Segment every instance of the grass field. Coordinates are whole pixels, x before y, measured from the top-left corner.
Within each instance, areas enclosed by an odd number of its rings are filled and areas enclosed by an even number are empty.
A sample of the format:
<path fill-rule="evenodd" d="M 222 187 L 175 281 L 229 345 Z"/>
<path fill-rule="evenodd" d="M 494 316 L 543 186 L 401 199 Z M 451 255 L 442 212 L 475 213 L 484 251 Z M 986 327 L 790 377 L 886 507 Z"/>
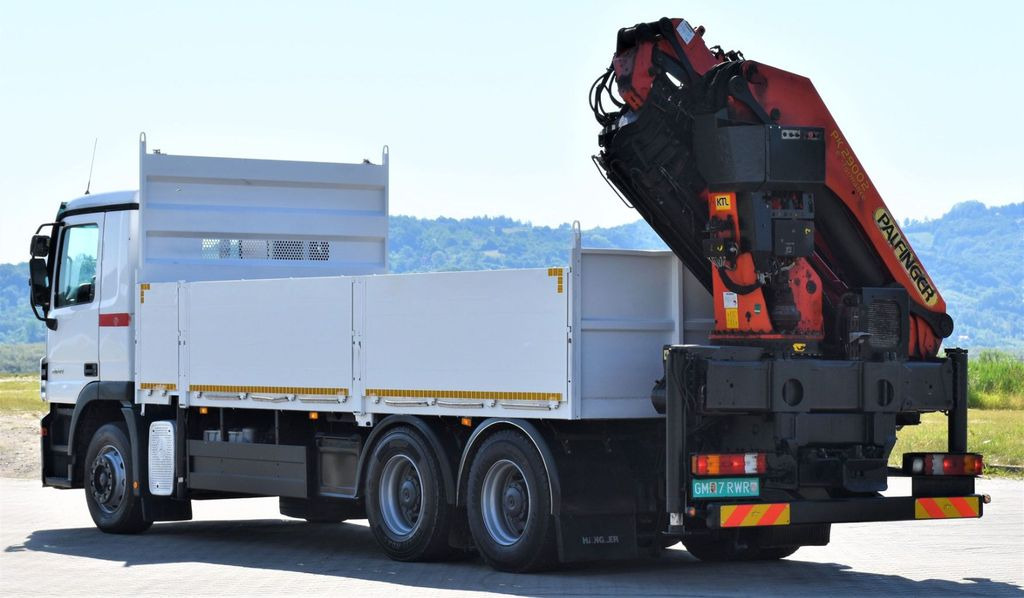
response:
<path fill-rule="evenodd" d="M 1024 466 L 1024 411 L 1014 410 L 992 410 L 970 409 L 968 416 L 968 450 L 983 454 L 985 463 L 1016 466 Z M 945 451 L 947 444 L 946 416 L 940 413 L 932 413 L 923 415 L 921 424 L 917 426 L 907 426 L 897 432 L 897 442 L 890 459 L 890 465 L 898 466 L 902 464 L 902 453 L 909 452 Z"/>
<path fill-rule="evenodd" d="M 40 400 L 39 391 L 39 381 L 37 376 L 19 375 L 0 375 L 0 412 L 42 412 L 46 405 Z"/>
<path fill-rule="evenodd" d="M 970 359 L 968 372 L 969 406 L 987 409 L 1024 409 L 1024 361 L 1012 354 L 993 350 L 983 350 Z"/>

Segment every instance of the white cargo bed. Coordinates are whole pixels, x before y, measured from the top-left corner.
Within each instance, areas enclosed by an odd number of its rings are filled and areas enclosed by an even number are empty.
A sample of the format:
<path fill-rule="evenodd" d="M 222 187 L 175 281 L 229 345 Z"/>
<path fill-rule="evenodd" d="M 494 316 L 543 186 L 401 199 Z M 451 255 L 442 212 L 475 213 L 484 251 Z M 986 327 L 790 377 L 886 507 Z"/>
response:
<path fill-rule="evenodd" d="M 567 419 L 656 417 L 648 396 L 660 375 L 663 345 L 705 341 L 710 322 L 693 316 L 710 313 L 709 297 L 670 252 L 581 250 L 578 228 L 567 264 L 541 269 L 395 275 L 387 273 L 388 156 L 386 150 L 380 163 L 334 164 L 147 154 L 144 141 L 140 145 L 140 258 L 134 328 L 136 338 L 135 383 L 138 402 L 166 404 L 178 396 L 180 405 L 355 413 L 359 422 L 370 423 L 374 414 L 505 415 Z"/>
<path fill-rule="evenodd" d="M 686 321 L 685 314 L 706 305 L 685 306 L 683 290 L 689 276 L 670 252 L 580 250 L 577 240 L 571 265 L 545 269 L 141 284 L 138 311 L 138 401 L 163 404 L 178 395 L 182 405 L 356 413 L 365 422 L 371 414 L 498 415 L 560 419 L 656 417 L 649 398 L 654 381 L 659 378 L 662 346 L 702 338 L 707 321 Z"/>

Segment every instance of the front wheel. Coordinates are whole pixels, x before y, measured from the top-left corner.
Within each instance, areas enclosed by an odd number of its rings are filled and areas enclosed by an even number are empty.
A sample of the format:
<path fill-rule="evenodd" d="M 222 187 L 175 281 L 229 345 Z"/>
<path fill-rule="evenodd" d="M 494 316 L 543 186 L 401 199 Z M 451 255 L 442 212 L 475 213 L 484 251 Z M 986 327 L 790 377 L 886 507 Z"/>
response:
<path fill-rule="evenodd" d="M 467 499 L 468 523 L 475 543 L 483 559 L 494 568 L 505 571 L 522 572 L 551 568 L 557 564 L 554 523 L 551 514 L 550 484 L 542 459 L 534 446 L 523 434 L 509 429 L 495 433 L 484 441 L 474 458 L 469 473 Z"/>
<path fill-rule="evenodd" d="M 85 490 L 87 505 L 95 525 L 103 532 L 125 534 L 139 533 L 149 528 L 153 523 L 144 519 L 140 498 L 134 495 L 129 481 L 133 467 L 130 443 L 125 425 L 118 422 L 103 425 L 95 433 L 89 445 L 84 466 Z"/>

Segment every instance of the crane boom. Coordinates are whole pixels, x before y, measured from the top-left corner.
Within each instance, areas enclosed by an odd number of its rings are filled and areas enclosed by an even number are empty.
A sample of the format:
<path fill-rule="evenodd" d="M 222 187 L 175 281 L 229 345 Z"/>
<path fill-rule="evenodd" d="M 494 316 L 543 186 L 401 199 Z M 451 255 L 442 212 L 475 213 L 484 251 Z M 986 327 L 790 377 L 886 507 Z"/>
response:
<path fill-rule="evenodd" d="M 853 357 L 890 353 L 917 359 L 933 358 L 954 327 L 941 295 L 808 77 L 745 59 L 742 53 L 706 47 L 703 27 L 693 29 L 684 19 L 664 19 L 619 30 L 613 63 L 593 85 L 590 104 L 601 127 L 597 160 L 607 177 L 714 296 L 716 324 L 710 338 L 717 343 L 770 346 L 784 352 Z"/>

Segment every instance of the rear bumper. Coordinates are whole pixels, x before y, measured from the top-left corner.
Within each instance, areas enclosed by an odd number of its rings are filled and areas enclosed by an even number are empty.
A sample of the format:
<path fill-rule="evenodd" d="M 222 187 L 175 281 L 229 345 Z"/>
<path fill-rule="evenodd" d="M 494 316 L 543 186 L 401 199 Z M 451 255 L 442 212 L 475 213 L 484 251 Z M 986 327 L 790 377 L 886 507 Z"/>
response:
<path fill-rule="evenodd" d="M 712 503 L 707 505 L 707 527 L 714 529 L 824 523 L 837 523 L 939 519 L 980 518 L 983 514 L 985 495 L 973 494 L 964 496 L 930 497 L 878 497 L 843 499 L 794 501 L 781 503 Z"/>

